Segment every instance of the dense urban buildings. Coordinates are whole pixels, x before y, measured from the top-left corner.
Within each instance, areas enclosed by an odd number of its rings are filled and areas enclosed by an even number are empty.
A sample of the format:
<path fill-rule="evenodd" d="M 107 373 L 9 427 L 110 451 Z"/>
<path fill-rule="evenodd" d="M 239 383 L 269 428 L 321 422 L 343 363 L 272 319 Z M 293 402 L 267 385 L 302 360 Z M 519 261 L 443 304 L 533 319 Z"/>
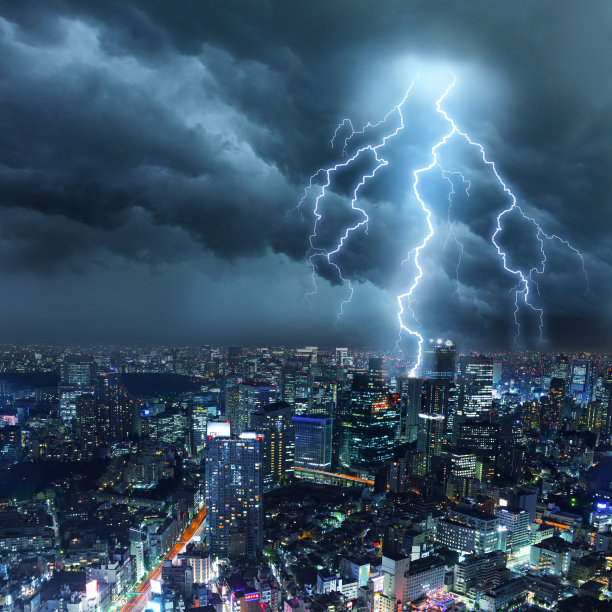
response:
<path fill-rule="evenodd" d="M 109 347 L 3 346 L 0 350 L 0 459 L 5 483 L 0 492 L 0 600 L 5 611 L 34 612 L 186 609 L 196 606 L 235 610 L 396 612 L 398 606 L 436 608 L 499 610 L 528 603 L 550 609 L 560 598 L 580 607 L 584 598 L 608 599 L 612 564 L 612 427 L 611 356 L 590 354 L 460 354 L 451 341 L 428 344 L 420 377 L 408 376 L 413 364 L 400 354 L 317 347 Z"/>

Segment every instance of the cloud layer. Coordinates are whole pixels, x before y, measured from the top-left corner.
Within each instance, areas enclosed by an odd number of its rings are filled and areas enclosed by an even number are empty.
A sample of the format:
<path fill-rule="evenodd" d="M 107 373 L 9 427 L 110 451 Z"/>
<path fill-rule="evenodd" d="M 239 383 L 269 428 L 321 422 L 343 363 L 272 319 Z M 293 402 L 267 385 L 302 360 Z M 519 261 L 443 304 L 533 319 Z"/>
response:
<path fill-rule="evenodd" d="M 0 10 L 0 267 L 6 296 L 0 308 L 4 340 L 302 342 L 388 345 L 396 339 L 395 296 L 408 286 L 415 268 L 400 263 L 423 235 L 425 219 L 411 191 L 412 171 L 429 163 L 429 151 L 446 127 L 432 104 L 447 84 L 450 65 L 460 80 L 444 105 L 465 130 L 484 143 L 523 206 L 548 232 L 561 234 L 584 253 L 592 289 L 587 294 L 580 261 L 558 243 L 548 243 L 548 274 L 538 277 L 539 295 L 533 301 L 545 310 L 545 347 L 605 349 L 605 337 L 612 331 L 609 233 L 612 147 L 612 83 L 608 61 L 612 8 L 604 0 L 582 8 L 570 2 L 542 2 L 517 8 L 489 2 L 324 2 L 181 3 L 180 9 L 165 2 L 8 2 Z M 414 301 L 424 335 L 454 337 L 463 348 L 506 348 L 512 344 L 513 277 L 504 272 L 490 242 L 497 211 L 508 203 L 475 151 L 456 139 L 440 153 L 443 166 L 462 172 L 472 182 L 468 194 L 455 182 L 456 197 L 449 213 L 448 184 L 436 170 L 422 179 L 422 191 L 434 213 L 436 234 L 422 258 L 426 273 Z M 355 286 L 355 297 L 338 329 L 334 328 L 337 306 L 348 293 L 331 267 L 319 267 L 320 294 L 308 305 L 302 302 L 311 280 L 304 256 L 312 220 L 307 199 L 301 214 L 293 210 L 313 171 L 340 158 L 328 141 L 338 121 L 349 115 L 357 124 L 379 120 L 399 98 L 418 69 L 421 83 L 410 101 L 407 128 L 384 152 L 390 163 L 364 191 L 360 205 L 370 214 L 369 232 L 352 235 L 338 261 Z M 343 224 L 356 218 L 346 201 L 358 172 L 345 172 L 333 185 L 319 244 L 333 244 Z M 538 258 L 532 228 L 514 216 L 506 218 L 502 241 L 512 261 L 528 267 Z M 527 346 L 537 337 L 534 319 L 519 314 Z M 447 238 L 449 217 L 464 249 L 457 278 L 458 244 Z"/>

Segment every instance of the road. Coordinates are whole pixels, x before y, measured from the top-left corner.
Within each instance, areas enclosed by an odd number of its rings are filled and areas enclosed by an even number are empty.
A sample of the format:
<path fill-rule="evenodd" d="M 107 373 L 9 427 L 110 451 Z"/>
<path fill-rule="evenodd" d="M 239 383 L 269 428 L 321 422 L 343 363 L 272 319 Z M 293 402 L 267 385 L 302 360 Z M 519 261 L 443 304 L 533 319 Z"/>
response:
<path fill-rule="evenodd" d="M 121 610 L 121 612 L 140 612 L 145 609 L 150 597 L 150 581 L 160 579 L 164 561 L 176 559 L 174 558 L 182 552 L 185 547 L 202 526 L 206 516 L 206 506 L 204 506 L 192 521 L 172 548 L 141 583 L 135 591 L 139 594 L 128 601 Z"/>

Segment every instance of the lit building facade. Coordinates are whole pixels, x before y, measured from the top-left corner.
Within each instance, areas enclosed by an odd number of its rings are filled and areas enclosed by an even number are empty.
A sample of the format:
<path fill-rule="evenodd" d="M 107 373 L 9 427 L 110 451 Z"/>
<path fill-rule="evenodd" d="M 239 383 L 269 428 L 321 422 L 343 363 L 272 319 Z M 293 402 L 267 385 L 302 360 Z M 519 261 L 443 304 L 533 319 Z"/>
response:
<path fill-rule="evenodd" d="M 206 543 L 212 554 L 218 557 L 234 559 L 246 557 L 253 558 L 262 547 L 263 529 L 263 471 L 262 466 L 263 444 L 262 437 L 250 432 L 244 432 L 237 437 L 230 435 L 228 424 L 210 423 L 208 429 L 208 447 L 205 458 L 206 474 L 206 495 L 207 515 L 205 531 Z"/>

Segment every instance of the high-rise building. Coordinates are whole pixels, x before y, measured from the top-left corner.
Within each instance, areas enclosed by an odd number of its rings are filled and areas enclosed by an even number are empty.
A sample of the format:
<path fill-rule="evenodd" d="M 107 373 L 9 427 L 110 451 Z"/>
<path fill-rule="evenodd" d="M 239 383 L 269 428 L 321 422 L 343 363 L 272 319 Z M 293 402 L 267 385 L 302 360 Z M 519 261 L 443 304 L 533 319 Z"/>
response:
<path fill-rule="evenodd" d="M 75 427 L 76 439 L 85 458 L 92 458 L 97 444 L 96 415 L 96 405 L 93 393 L 89 394 L 83 394 L 77 397 L 75 409 Z"/>
<path fill-rule="evenodd" d="M 476 471 L 476 454 L 466 451 L 454 450 L 449 453 L 450 465 L 450 473 L 452 476 L 459 477 L 471 478 L 475 477 Z"/>
<path fill-rule="evenodd" d="M 62 384 L 68 386 L 75 386 L 88 387 L 92 385 L 93 362 L 90 356 L 72 355 L 66 357 L 62 365 Z"/>
<path fill-rule="evenodd" d="M 22 454 L 22 428 L 18 425 L 5 425 L 3 421 L 0 425 L 0 465 L 5 466 L 20 461 Z"/>
<path fill-rule="evenodd" d="M 207 436 L 207 424 L 210 418 L 207 406 L 203 402 L 193 401 L 190 407 L 191 441 L 191 451 L 197 456 L 201 454 L 205 448 Z"/>
<path fill-rule="evenodd" d="M 491 475 L 490 473 L 493 469 L 497 460 L 498 450 L 499 426 L 487 421 L 481 421 L 474 419 L 467 419 L 458 425 L 458 440 L 457 447 L 464 451 L 472 453 L 483 460 L 487 465 L 487 474 Z"/>
<path fill-rule="evenodd" d="M 440 457 L 442 453 L 442 448 L 445 429 L 445 422 L 448 413 L 449 383 L 447 379 L 427 379 L 423 381 L 421 401 L 421 411 L 418 417 L 417 451 L 424 455 L 424 468 L 420 469 L 426 474 L 430 472 L 433 466 L 434 457 Z"/>
<path fill-rule="evenodd" d="M 296 400 L 297 394 L 298 367 L 292 364 L 287 364 L 282 367 L 281 374 L 281 400 L 284 401 L 293 406 Z"/>
<path fill-rule="evenodd" d="M 263 446 L 263 438 L 256 433 L 244 432 L 237 437 L 230 435 L 230 423 L 211 422 L 208 426 L 208 447 L 205 455 L 206 477 L 206 494 L 207 516 L 205 531 L 206 543 L 212 554 L 218 557 L 231 559 L 246 558 L 254 558 L 263 541 L 263 468 L 262 464 Z"/>
<path fill-rule="evenodd" d="M 603 435 L 607 437 L 612 434 L 612 369 L 608 369 L 602 383 L 602 395 L 603 415 L 604 424 L 602 430 Z"/>
<path fill-rule="evenodd" d="M 514 562 L 522 561 L 527 562 L 530 551 L 530 515 L 526 510 L 509 506 L 496 508 L 495 515 L 500 519 L 500 529 L 506 531 L 506 536 L 502 541 L 506 546 L 502 545 L 501 550 L 508 554 L 508 559 Z"/>
<path fill-rule="evenodd" d="M 431 340 L 429 344 L 423 351 L 423 356 L 422 377 L 428 379 L 441 380 L 453 380 L 455 375 L 456 348 L 450 339 L 446 341 L 440 340 L 435 341 Z"/>
<path fill-rule="evenodd" d="M 110 405 L 109 420 L 109 426 L 110 436 L 112 441 L 119 441 L 128 439 L 137 434 L 140 429 L 140 410 L 138 404 L 132 399 L 124 388 L 119 387 L 115 397 Z"/>
<path fill-rule="evenodd" d="M 596 432 L 602 432 L 605 425 L 605 418 L 604 407 L 601 401 L 597 400 L 589 402 L 587 409 L 587 429 Z"/>
<path fill-rule="evenodd" d="M 459 382 L 458 413 L 464 418 L 481 418 L 490 412 L 492 404 L 492 387 L 493 367 L 492 358 L 480 355 L 464 356 L 460 361 Z"/>
<path fill-rule="evenodd" d="M 557 432 L 562 421 L 565 392 L 565 384 L 563 380 L 559 378 L 553 378 L 551 381 L 548 395 L 541 398 L 540 426 L 540 430 L 543 435 L 550 436 Z"/>
<path fill-rule="evenodd" d="M 448 518 L 438 521 L 435 537 L 436 541 L 449 549 L 468 554 L 484 555 L 498 549 L 498 536 L 499 518 L 459 503 L 449 511 Z"/>
<path fill-rule="evenodd" d="M 421 411 L 421 400 L 423 380 L 419 378 L 411 377 L 403 377 L 398 380 L 399 408 L 400 429 L 399 434 L 400 440 L 404 442 L 413 442 L 417 439 L 418 423 L 418 416 Z"/>
<path fill-rule="evenodd" d="M 58 387 L 59 405 L 59 411 L 60 417 L 65 424 L 68 425 L 73 424 L 76 416 L 76 404 L 77 400 L 81 395 L 93 393 L 93 389 L 76 385 L 61 385 Z"/>
<path fill-rule="evenodd" d="M 368 373 L 355 373 L 351 389 L 351 411 L 347 418 L 343 420 L 340 447 L 340 465 L 370 471 L 374 466 L 392 458 L 394 445 L 399 433 L 399 420 L 397 410 L 389 401 L 389 395 L 387 387 L 376 378 L 372 378 Z"/>
<path fill-rule="evenodd" d="M 231 384 L 226 386 L 225 393 L 225 415 L 235 429 L 237 430 L 239 422 L 240 400 L 240 390 L 238 384 Z"/>
<path fill-rule="evenodd" d="M 569 395 L 579 404 L 587 405 L 592 400 L 595 383 L 595 368 L 593 362 L 585 357 L 580 359 L 576 359 L 572 362 Z"/>
<path fill-rule="evenodd" d="M 293 477 L 294 471 L 295 439 L 294 425 L 292 421 L 292 408 L 287 402 L 276 402 L 263 407 L 254 413 L 252 419 L 255 430 L 263 436 L 263 475 L 265 488 L 270 488 L 288 481 Z"/>
<path fill-rule="evenodd" d="M 530 431 L 534 431 L 536 432 L 540 430 L 541 411 L 541 407 L 539 402 L 535 400 L 530 400 L 525 402 L 524 402 L 521 408 L 521 421 L 525 430 Z"/>
<path fill-rule="evenodd" d="M 295 461 L 296 477 L 300 477 L 300 472 L 314 469 L 326 471 L 330 470 L 332 458 L 333 420 L 330 416 L 309 416 L 297 415 L 292 417 L 295 433 Z"/>
<path fill-rule="evenodd" d="M 569 360 L 567 356 L 568 355 L 560 354 L 554 358 L 552 369 L 552 377 L 562 379 L 566 384 L 569 379 Z"/>
<path fill-rule="evenodd" d="M 115 372 L 108 372 L 98 375 L 94 380 L 94 395 L 96 403 L 96 423 L 97 439 L 99 444 L 105 444 L 113 440 L 113 434 L 119 430 L 120 426 L 117 420 L 120 414 L 115 407 L 119 401 L 120 387 L 120 375 Z M 113 419 L 113 433 L 111 433 L 111 414 Z"/>
<path fill-rule="evenodd" d="M 336 349 L 335 362 L 336 366 L 340 367 L 344 367 L 344 366 L 349 364 L 348 348 L 344 347 L 338 347 Z"/>
<path fill-rule="evenodd" d="M 249 384 L 242 384 L 238 385 L 238 401 L 237 412 L 228 416 L 232 425 L 233 430 L 237 433 L 241 433 L 251 428 L 251 416 L 254 411 L 259 410 L 264 406 L 277 401 L 277 395 L 278 389 L 274 386 L 254 382 Z"/>

